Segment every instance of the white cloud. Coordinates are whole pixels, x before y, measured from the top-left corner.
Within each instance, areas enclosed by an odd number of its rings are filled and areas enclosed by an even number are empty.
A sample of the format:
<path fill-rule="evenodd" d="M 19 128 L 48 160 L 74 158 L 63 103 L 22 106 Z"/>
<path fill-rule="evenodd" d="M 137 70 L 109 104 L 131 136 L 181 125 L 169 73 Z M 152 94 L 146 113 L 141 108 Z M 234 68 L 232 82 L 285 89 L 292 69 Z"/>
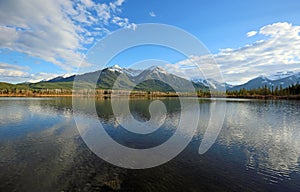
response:
<path fill-rule="evenodd" d="M 72 70 L 80 63 L 86 50 L 92 43 L 96 41 L 97 37 L 107 34 L 108 30 L 110 24 L 114 24 L 112 20 L 120 11 L 120 7 L 125 0 L 117 0 L 110 4 L 102 3 L 97 3 L 91 0 L 82 0 L 76 1 L 66 0 L 62 1 L 58 0 L 49 0 L 45 1 L 35 0 L 12 0 L 10 1 L 0 1 L 0 47 L 19 52 L 24 53 L 30 56 L 39 58 L 57 65 L 66 70 Z M 126 25 L 130 25 L 128 18 L 119 18 L 126 22 Z M 94 28 L 99 28 L 106 29 L 100 31 L 94 30 Z M 123 26 L 116 22 L 117 26 Z"/>
<path fill-rule="evenodd" d="M 27 80 L 25 81 L 31 83 L 35 83 L 45 80 L 49 80 L 54 78 L 58 76 L 64 76 L 62 75 L 50 73 L 47 73 L 41 72 L 40 73 L 34 74 L 29 74 L 31 75 L 27 78 L 26 78 Z"/>
<path fill-rule="evenodd" d="M 297 37 L 299 37 L 299 26 L 293 26 L 292 24 L 284 22 L 280 23 L 276 23 L 262 27 L 259 32 L 259 33 L 267 36 L 276 37 L 281 37 L 289 35 L 294 38 Z"/>
<path fill-rule="evenodd" d="M 276 23 L 265 26 L 260 29 L 259 33 L 265 36 L 265 38 L 257 41 L 249 45 L 246 45 L 237 49 L 221 49 L 218 54 L 211 55 L 220 67 L 223 75 L 226 82 L 237 82 L 241 83 L 262 74 L 268 75 L 276 73 L 278 71 L 300 71 L 300 26 L 294 26 L 289 23 Z M 169 70 L 177 71 L 190 77 L 191 78 L 198 78 L 200 73 L 195 70 L 195 65 L 192 64 L 191 60 L 196 62 L 205 69 L 209 65 L 214 63 L 213 60 L 209 61 L 210 56 L 195 56 L 187 60 L 168 66 Z"/>
<path fill-rule="evenodd" d="M 18 38 L 18 34 L 16 29 L 4 26 L 1 26 L 0 24 L 0 40 L 1 46 L 9 47 L 12 46 L 13 42 L 15 42 Z"/>
<path fill-rule="evenodd" d="M 4 63 L 0 63 L 0 69 L 6 69 L 21 70 L 25 70 L 29 68 L 26 67 L 15 65 Z"/>
<path fill-rule="evenodd" d="M 152 11 L 148 13 L 150 14 L 149 15 L 152 17 L 156 17 L 156 14 Z"/>
<path fill-rule="evenodd" d="M 130 21 L 126 18 L 123 18 L 116 16 L 114 18 L 113 16 L 112 23 L 113 23 L 122 28 L 130 28 L 135 29 L 136 27 L 136 25 L 129 22 Z"/>
<path fill-rule="evenodd" d="M 258 32 L 256 31 L 251 31 L 247 33 L 247 37 L 251 37 L 255 36 Z"/>
<path fill-rule="evenodd" d="M 26 67 L 4 63 L 0 63 L 0 81 L 14 81 L 21 78 L 30 76 L 29 75 L 29 73 L 25 71 L 29 69 Z"/>
<path fill-rule="evenodd" d="M 109 3 L 109 5 L 112 10 L 112 11 L 116 13 L 116 12 L 120 12 L 122 11 L 118 8 L 121 6 L 122 6 L 122 4 L 126 1 L 124 0 L 117 0 L 114 2 Z"/>
<path fill-rule="evenodd" d="M 96 4 L 91 0 L 81 0 L 82 3 L 88 8 L 90 8 L 94 6 Z"/>
<path fill-rule="evenodd" d="M 31 83 L 35 83 L 45 80 L 47 81 L 56 77 L 61 76 L 65 78 L 74 75 L 74 73 L 59 74 L 53 73 L 49 73 L 39 72 L 41 73 L 31 74 L 22 81 L 19 82 L 23 82 L 25 81 Z"/>
<path fill-rule="evenodd" d="M 115 4 L 118 6 L 122 6 L 122 4 L 126 1 L 124 0 L 119 0 L 115 1 Z"/>
<path fill-rule="evenodd" d="M 22 71 L 11 69 L 0 69 L 0 77 L 1 75 L 0 80 L 1 78 L 16 77 L 23 77 L 28 75 L 28 73 Z"/>
<path fill-rule="evenodd" d="M 74 75 L 74 73 L 67 73 L 63 74 L 53 73 L 46 73 L 42 72 L 33 74 L 28 72 L 30 71 L 30 68 L 29 67 L 25 67 L 11 64 L 5 63 L 0 63 L 0 82 L 9 82 L 14 83 L 27 82 L 34 83 L 39 82 L 43 80 L 49 80 L 58 76 L 68 77 L 72 75 Z"/>

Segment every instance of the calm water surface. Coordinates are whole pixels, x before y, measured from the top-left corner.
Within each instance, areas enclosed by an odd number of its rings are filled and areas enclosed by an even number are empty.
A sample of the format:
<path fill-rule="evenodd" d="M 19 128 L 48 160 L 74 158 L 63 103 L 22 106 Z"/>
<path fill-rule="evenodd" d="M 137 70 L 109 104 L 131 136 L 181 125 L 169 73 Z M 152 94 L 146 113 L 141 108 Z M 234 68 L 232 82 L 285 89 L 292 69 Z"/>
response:
<path fill-rule="evenodd" d="M 201 116 L 197 132 L 192 141 L 184 151 L 174 159 L 163 165 L 154 168 L 143 170 L 128 170 L 116 167 L 100 159 L 89 150 L 79 135 L 72 114 L 72 98 L 0 98 L 0 191 L 193 191 L 197 192 L 202 191 L 300 191 L 300 169 L 299 165 L 300 147 L 300 101 L 272 101 L 231 99 L 215 101 L 217 105 L 226 105 L 227 111 L 223 128 L 216 142 L 210 150 L 203 155 L 198 155 L 198 149 L 204 134 L 210 112 L 211 100 L 200 100 Z M 86 122 L 93 118 L 97 118 L 101 121 L 109 135 L 121 144 L 134 148 L 146 148 L 153 147 L 162 143 L 172 136 L 180 115 L 180 105 L 177 99 L 162 99 L 168 111 L 166 120 L 162 127 L 153 133 L 143 136 L 131 135 L 116 123 L 111 107 L 110 100 L 100 100 L 96 101 L 98 116 L 89 113 L 83 109 L 82 114 Z M 130 108 L 134 117 L 142 122 L 150 119 L 148 109 L 151 100 L 136 99 L 130 102 Z"/>

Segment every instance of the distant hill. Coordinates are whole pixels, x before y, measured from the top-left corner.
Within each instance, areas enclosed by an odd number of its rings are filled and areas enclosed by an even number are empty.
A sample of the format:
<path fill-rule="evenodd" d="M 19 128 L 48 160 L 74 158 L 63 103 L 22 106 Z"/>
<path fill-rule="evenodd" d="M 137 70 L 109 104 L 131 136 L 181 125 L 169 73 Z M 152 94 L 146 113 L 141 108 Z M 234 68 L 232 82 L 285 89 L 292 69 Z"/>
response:
<path fill-rule="evenodd" d="M 29 88 L 29 84 L 16 84 L 18 85 L 2 82 L 0 82 L 0 89 L 27 89 Z"/>

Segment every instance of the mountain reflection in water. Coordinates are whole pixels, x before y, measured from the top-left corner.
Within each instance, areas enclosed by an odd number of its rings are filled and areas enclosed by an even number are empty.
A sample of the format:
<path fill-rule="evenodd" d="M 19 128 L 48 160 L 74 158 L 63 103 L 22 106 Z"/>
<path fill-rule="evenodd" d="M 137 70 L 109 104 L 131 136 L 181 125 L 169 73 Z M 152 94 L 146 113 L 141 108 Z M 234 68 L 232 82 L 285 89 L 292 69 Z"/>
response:
<path fill-rule="evenodd" d="M 221 99 L 214 102 L 218 105 L 226 105 L 227 111 L 223 127 L 217 141 L 208 152 L 203 155 L 198 155 L 198 149 L 207 125 L 210 114 L 211 101 L 207 99 L 200 99 L 200 114 L 199 126 L 193 140 L 184 151 L 168 163 L 154 168 L 143 170 L 128 170 L 116 167 L 100 159 L 89 150 L 79 135 L 72 114 L 72 98 L 37 98 L 33 99 L 19 98 L 0 98 L 0 191 L 300 191 L 300 175 L 299 170 L 300 140 L 299 119 L 300 105 L 299 101 L 265 101 L 255 100 Z M 152 134 L 140 136 L 131 134 L 120 126 L 115 120 L 111 107 L 110 100 L 96 100 L 96 106 L 98 117 L 83 109 L 81 113 L 82 117 L 85 121 L 95 118 L 99 119 L 110 136 L 123 145 L 134 148 L 147 148 L 157 146 L 170 138 L 174 132 L 180 115 L 180 103 L 176 98 L 170 99 L 161 99 L 165 104 L 168 112 L 164 124 Z M 151 100 L 143 99 L 130 100 L 131 113 L 139 121 L 149 120 L 150 116 L 148 109 Z M 86 101 L 82 99 L 83 107 Z"/>

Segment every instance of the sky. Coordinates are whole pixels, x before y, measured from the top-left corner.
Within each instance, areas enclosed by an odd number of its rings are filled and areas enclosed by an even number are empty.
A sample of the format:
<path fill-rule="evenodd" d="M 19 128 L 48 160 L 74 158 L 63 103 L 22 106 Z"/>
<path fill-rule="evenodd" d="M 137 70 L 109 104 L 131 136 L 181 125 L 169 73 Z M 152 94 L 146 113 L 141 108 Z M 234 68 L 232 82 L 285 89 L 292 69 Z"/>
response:
<path fill-rule="evenodd" d="M 285 1 L 273 0 L 262 1 L 258 0 L 245 1 L 231 0 L 187 0 L 183 1 L 165 0 L 161 1 L 147 0 L 117 0 L 113 1 L 79 0 L 49 0 L 45 1 L 35 0 L 0 0 L 0 81 L 13 83 L 26 82 L 34 82 L 55 77 L 60 75 L 65 76 L 77 73 L 79 66 L 87 70 L 94 69 L 97 64 L 86 62 L 84 59 L 89 51 L 99 41 L 115 31 L 125 28 L 134 30 L 139 24 L 148 23 L 158 23 L 170 25 L 180 28 L 193 35 L 203 43 L 217 63 L 226 82 L 240 84 L 260 75 L 270 75 L 280 71 L 300 71 L 300 2 L 296 0 Z M 187 58 L 169 49 L 155 46 L 144 46 L 120 54 L 107 65 L 119 64 L 122 68 L 145 59 L 153 59 L 164 60 L 170 63 L 167 67 L 170 72 L 183 73 L 190 78 L 197 78 L 197 74 L 187 67 L 191 60 L 203 64 L 209 62 L 204 55 L 193 55 Z"/>

